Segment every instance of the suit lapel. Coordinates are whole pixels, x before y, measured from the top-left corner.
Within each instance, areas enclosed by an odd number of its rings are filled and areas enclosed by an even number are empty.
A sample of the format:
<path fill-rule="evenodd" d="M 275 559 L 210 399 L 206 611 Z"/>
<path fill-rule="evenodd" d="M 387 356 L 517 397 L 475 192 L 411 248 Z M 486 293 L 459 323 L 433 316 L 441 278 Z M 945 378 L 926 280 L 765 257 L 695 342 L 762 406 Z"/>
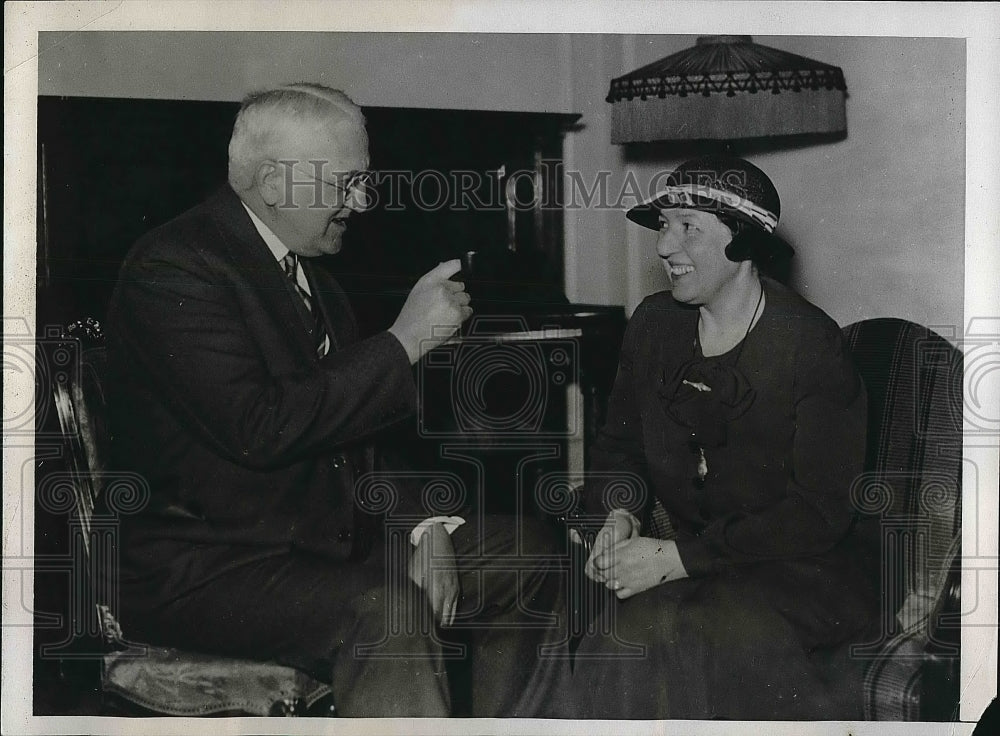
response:
<path fill-rule="evenodd" d="M 331 351 L 357 341 L 357 328 L 353 318 L 353 313 L 346 295 L 334 277 L 322 267 L 317 265 L 310 259 L 301 260 L 313 297 L 314 306 L 320 310 L 332 342 Z"/>
<path fill-rule="evenodd" d="M 227 262 L 239 271 L 252 290 L 264 303 L 264 308 L 270 314 L 274 314 L 281 324 L 299 324 L 303 328 L 282 330 L 293 348 L 311 360 L 317 360 L 316 344 L 310 330 L 311 317 L 280 266 L 254 226 L 240 200 L 230 187 L 226 186 L 207 202 L 207 207 L 220 227 Z M 300 259 L 312 293 L 314 307 L 321 310 L 331 342 L 330 354 L 358 339 L 357 327 L 348 298 L 334 276 L 308 259 Z M 377 462 L 374 444 L 366 443 L 354 451 L 353 456 L 363 472 L 374 471 Z"/>
<path fill-rule="evenodd" d="M 209 201 L 208 206 L 222 233 L 228 262 L 241 273 L 268 314 L 274 314 L 280 325 L 299 325 L 301 329 L 286 329 L 282 331 L 292 348 L 312 358 L 316 359 L 316 349 L 310 330 L 310 324 L 306 309 L 268 247 L 260 236 L 237 195 L 227 185 Z"/>

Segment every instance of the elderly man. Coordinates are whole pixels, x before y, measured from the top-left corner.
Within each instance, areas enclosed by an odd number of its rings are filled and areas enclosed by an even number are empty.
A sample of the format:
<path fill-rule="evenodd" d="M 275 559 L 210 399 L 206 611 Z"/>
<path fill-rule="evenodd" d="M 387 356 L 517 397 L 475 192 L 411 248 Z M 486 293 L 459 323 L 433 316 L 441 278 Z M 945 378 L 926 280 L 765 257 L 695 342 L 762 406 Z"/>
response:
<path fill-rule="evenodd" d="M 122 523 L 121 617 L 126 633 L 154 642 L 208 652 L 285 662 L 332 682 L 338 710 L 348 716 L 449 715 L 450 699 L 438 627 L 471 628 L 473 635 L 472 714 L 486 716 L 544 715 L 549 691 L 556 686 L 566 660 L 538 655 L 542 643 L 558 654 L 561 587 L 548 537 L 528 520 L 441 518 L 400 469 L 390 448 L 377 444 L 380 433 L 415 413 L 418 398 L 410 366 L 455 331 L 471 312 L 463 285 L 448 279 L 458 271 L 458 261 L 443 263 L 418 280 L 394 324 L 387 331 L 359 341 L 349 304 L 337 282 L 310 259 L 339 252 L 350 215 L 364 209 L 368 145 L 362 113 L 343 93 L 314 84 L 295 84 L 248 97 L 237 117 L 229 149 L 229 187 L 138 241 L 123 265 L 107 322 L 114 391 L 110 398 L 117 463 L 146 476 L 153 492 L 150 506 Z"/>

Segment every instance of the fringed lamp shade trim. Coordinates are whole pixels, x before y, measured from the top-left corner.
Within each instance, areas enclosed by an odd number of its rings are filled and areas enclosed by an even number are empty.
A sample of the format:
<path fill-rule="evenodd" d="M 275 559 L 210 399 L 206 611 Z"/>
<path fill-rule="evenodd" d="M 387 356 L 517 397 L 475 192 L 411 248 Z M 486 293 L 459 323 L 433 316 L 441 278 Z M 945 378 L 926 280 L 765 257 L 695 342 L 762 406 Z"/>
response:
<path fill-rule="evenodd" d="M 749 37 L 699 37 L 698 44 L 613 80 L 606 100 L 613 104 L 612 143 L 622 143 L 665 140 L 728 139 L 819 133 L 836 133 L 846 131 L 846 85 L 841 68 L 751 42 Z"/>

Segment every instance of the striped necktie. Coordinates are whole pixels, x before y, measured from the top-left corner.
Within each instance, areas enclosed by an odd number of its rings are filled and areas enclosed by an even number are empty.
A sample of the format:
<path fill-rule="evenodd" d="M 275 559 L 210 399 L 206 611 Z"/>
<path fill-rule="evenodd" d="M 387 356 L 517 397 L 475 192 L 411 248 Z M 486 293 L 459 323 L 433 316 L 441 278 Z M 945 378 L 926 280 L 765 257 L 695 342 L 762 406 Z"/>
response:
<path fill-rule="evenodd" d="M 328 352 L 330 345 L 330 340 L 326 329 L 321 310 L 315 307 L 312 297 L 298 282 L 298 256 L 293 253 L 288 253 L 282 260 L 283 269 L 297 295 L 299 296 L 313 320 L 313 334 L 315 338 L 317 356 L 322 357 Z"/>

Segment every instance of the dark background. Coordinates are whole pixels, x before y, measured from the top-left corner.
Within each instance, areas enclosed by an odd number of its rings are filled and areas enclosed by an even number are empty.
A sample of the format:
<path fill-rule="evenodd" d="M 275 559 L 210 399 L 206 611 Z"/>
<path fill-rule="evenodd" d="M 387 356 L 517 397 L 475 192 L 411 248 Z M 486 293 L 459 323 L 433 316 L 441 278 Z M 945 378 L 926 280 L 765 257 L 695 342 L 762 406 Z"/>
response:
<path fill-rule="evenodd" d="M 486 267 L 480 287 L 481 306 L 503 311 L 538 311 L 563 302 L 562 211 L 558 205 L 543 207 L 544 199 L 557 204 L 560 181 L 555 164 L 561 159 L 561 136 L 577 115 L 381 108 L 365 108 L 373 169 L 378 172 L 377 201 L 398 203 L 398 208 L 379 207 L 351 218 L 342 254 L 321 259 L 350 292 L 367 333 L 387 327 L 416 278 L 439 262 L 475 250 Z M 39 221 L 38 280 L 39 322 L 61 324 L 84 316 L 103 317 L 119 266 L 127 250 L 141 234 L 183 212 L 226 183 L 228 142 L 238 105 L 234 103 L 128 99 L 43 97 L 39 99 Z M 484 183 L 473 193 L 480 202 L 498 204 L 497 172 L 502 167 L 506 174 L 538 172 L 546 194 L 539 207 L 517 207 L 512 253 L 507 212 L 500 206 L 459 209 L 445 205 L 431 209 L 414 206 L 412 188 L 395 186 L 390 172 L 474 172 Z M 531 202 L 530 178 L 518 175 L 518 202 Z M 436 176 L 423 176 L 424 199 L 436 200 Z"/>

